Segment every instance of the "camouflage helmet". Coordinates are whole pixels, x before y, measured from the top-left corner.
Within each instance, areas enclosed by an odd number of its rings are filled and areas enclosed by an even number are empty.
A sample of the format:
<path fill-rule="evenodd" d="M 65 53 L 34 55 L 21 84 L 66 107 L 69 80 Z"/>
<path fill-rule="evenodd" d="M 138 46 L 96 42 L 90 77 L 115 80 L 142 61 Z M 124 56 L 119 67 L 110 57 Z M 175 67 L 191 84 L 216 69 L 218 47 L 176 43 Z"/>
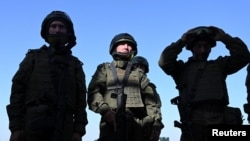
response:
<path fill-rule="evenodd" d="M 190 30 L 193 32 L 191 34 L 187 36 L 187 41 L 186 48 L 187 50 L 191 50 L 194 42 L 200 39 L 207 39 L 211 44 L 211 48 L 216 46 L 216 41 L 214 40 L 215 32 L 215 31 L 206 26 L 200 26 L 196 27 Z"/>
<path fill-rule="evenodd" d="M 48 42 L 47 35 L 48 37 L 48 32 L 49 24 L 53 21 L 58 20 L 63 22 L 66 26 L 68 32 L 69 38 L 69 42 L 68 40 L 70 47 L 72 47 L 76 44 L 76 40 L 73 24 L 71 20 L 71 19 L 68 14 L 62 11 L 53 11 L 47 15 L 44 19 L 41 26 L 41 33 L 40 33 L 43 39 L 47 42 Z"/>
<path fill-rule="evenodd" d="M 132 46 L 134 53 L 134 57 L 137 53 L 137 44 L 135 40 L 132 35 L 131 35 L 127 33 L 121 33 L 116 35 L 115 35 L 111 41 L 110 46 L 109 52 L 112 56 L 113 54 L 113 52 L 118 43 L 124 42 L 128 42 L 132 44 Z"/>
<path fill-rule="evenodd" d="M 141 56 L 137 56 L 133 57 L 131 61 L 132 65 L 137 64 L 146 66 L 145 67 L 145 73 L 148 73 L 149 71 L 149 64 L 146 58 L 145 58 Z"/>

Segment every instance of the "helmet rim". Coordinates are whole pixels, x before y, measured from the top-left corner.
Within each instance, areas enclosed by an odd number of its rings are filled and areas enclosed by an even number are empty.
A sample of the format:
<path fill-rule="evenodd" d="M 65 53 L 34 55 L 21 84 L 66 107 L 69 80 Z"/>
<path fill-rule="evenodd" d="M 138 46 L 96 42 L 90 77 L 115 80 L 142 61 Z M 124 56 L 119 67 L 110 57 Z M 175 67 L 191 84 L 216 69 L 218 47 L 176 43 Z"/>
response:
<path fill-rule="evenodd" d="M 131 35 L 127 33 L 121 33 L 116 35 L 115 35 L 111 41 L 110 46 L 109 52 L 112 56 L 113 54 L 113 53 L 118 44 L 122 42 L 127 42 L 132 44 L 132 48 L 134 53 L 134 57 L 137 53 L 137 44 L 135 40 L 132 35 Z"/>

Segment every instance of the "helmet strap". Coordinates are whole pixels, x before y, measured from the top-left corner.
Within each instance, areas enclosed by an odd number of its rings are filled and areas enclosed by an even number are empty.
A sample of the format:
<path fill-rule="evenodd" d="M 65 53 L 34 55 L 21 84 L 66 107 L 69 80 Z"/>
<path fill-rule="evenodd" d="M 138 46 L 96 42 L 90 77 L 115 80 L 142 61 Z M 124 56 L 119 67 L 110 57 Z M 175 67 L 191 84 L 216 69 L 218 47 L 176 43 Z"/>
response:
<path fill-rule="evenodd" d="M 113 51 L 112 55 L 115 60 L 119 60 L 130 61 L 134 56 L 134 51 L 132 51 L 128 53 L 122 53 L 114 51 Z"/>

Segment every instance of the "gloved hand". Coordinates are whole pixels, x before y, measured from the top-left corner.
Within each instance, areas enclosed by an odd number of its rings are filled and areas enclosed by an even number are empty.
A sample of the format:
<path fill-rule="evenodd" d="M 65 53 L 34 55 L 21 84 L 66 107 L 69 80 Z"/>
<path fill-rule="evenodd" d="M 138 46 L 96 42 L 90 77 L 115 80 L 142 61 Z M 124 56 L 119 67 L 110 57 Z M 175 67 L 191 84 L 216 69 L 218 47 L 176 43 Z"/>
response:
<path fill-rule="evenodd" d="M 159 128 L 153 127 L 150 137 L 150 141 L 159 141 L 160 136 L 161 132 L 161 129 Z"/>
<path fill-rule="evenodd" d="M 78 133 L 73 133 L 71 140 L 72 141 L 82 141 L 82 138 L 80 134 Z"/>
<path fill-rule="evenodd" d="M 104 121 L 105 121 L 110 124 L 113 125 L 114 125 L 115 121 L 115 118 L 116 112 L 112 110 L 108 110 L 103 116 Z"/>
<path fill-rule="evenodd" d="M 112 110 L 108 110 L 103 116 L 103 120 L 109 124 L 112 125 L 115 131 L 117 130 L 116 127 L 117 129 L 116 124 L 116 112 Z"/>
<path fill-rule="evenodd" d="M 223 30 L 217 27 L 213 26 L 211 26 L 207 27 L 215 33 L 214 40 L 217 41 L 221 41 L 224 37 L 226 34 Z"/>
<path fill-rule="evenodd" d="M 182 35 L 181 40 L 185 43 L 187 43 L 188 38 L 189 40 L 190 35 L 191 35 L 195 34 L 193 30 L 194 29 L 191 29 L 189 30 Z"/>
<path fill-rule="evenodd" d="M 12 132 L 10 137 L 10 141 L 21 141 L 21 136 L 22 132 L 21 134 L 22 131 L 21 130 L 17 130 L 13 132 Z"/>

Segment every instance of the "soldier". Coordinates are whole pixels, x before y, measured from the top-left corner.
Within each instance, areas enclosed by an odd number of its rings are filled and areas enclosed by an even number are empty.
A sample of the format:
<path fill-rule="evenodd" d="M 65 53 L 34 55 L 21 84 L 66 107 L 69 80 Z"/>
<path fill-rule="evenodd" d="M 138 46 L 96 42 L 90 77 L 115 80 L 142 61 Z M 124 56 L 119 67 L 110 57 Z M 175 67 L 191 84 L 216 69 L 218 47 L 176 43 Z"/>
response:
<path fill-rule="evenodd" d="M 44 45 L 38 49 L 30 49 L 21 63 L 18 70 L 12 80 L 13 84 L 11 90 L 10 103 L 7 107 L 7 111 L 9 118 L 9 128 L 11 132 L 10 141 L 81 141 L 82 136 L 86 134 L 85 127 L 88 123 L 87 119 L 86 108 L 86 93 L 85 74 L 82 67 L 82 62 L 77 57 L 73 56 L 71 50 L 76 44 L 76 38 L 74 32 L 73 24 L 69 16 L 64 11 L 53 11 L 45 17 L 42 23 L 41 30 L 41 36 L 50 46 Z"/>
<path fill-rule="evenodd" d="M 243 107 L 244 109 L 244 111 L 247 115 L 248 113 L 248 118 L 247 119 L 249 124 L 250 122 L 250 114 L 249 116 L 250 112 L 250 66 L 248 63 L 247 69 L 247 73 L 246 80 L 245 84 L 247 89 L 247 103 L 243 105 L 245 106 Z"/>
<path fill-rule="evenodd" d="M 150 134 L 145 132 L 150 130 L 154 123 L 161 123 L 156 121 L 152 111 L 150 111 L 151 104 L 156 104 L 144 101 L 149 100 L 154 101 L 153 92 L 152 88 L 149 85 L 149 81 L 143 72 L 136 69 L 132 69 L 131 59 L 137 54 L 137 44 L 133 36 L 127 33 L 120 33 L 113 37 L 111 41 L 109 52 L 113 58 L 112 62 L 103 63 L 98 66 L 96 71 L 92 77 L 88 87 L 88 95 L 87 99 L 90 110 L 101 115 L 100 128 L 100 133 L 98 141 L 150 141 Z"/>
<path fill-rule="evenodd" d="M 158 141 L 160 136 L 161 131 L 164 127 L 164 125 L 162 122 L 162 117 L 161 108 L 162 104 L 161 101 L 160 96 L 157 91 L 156 89 L 156 85 L 154 83 L 150 82 L 149 83 L 149 87 L 151 87 L 154 93 L 153 98 L 150 98 L 153 99 L 154 99 L 154 101 L 150 101 L 150 99 L 146 99 L 145 101 L 146 105 L 148 105 L 149 110 L 152 117 L 154 117 L 155 124 L 154 122 L 152 128 L 152 129 L 149 133 L 149 134 L 153 141 Z M 145 76 L 149 71 L 149 64 L 146 58 L 145 58 L 141 56 L 135 56 L 131 61 L 134 69 L 139 69 L 145 73 Z M 147 102 L 152 102 L 149 104 L 147 104 Z"/>
<path fill-rule="evenodd" d="M 182 125 L 182 129 L 181 141 L 207 141 L 206 126 L 212 124 L 218 124 L 225 123 L 224 111 L 229 103 L 229 102 L 226 84 L 226 77 L 231 74 L 235 73 L 247 65 L 250 57 L 248 48 L 240 38 L 236 37 L 232 37 L 221 29 L 213 26 L 206 27 L 205 25 L 188 30 L 177 42 L 171 44 L 164 49 L 159 60 L 159 66 L 167 75 L 171 75 L 176 83 L 179 94 L 178 102 Z M 220 41 L 225 44 L 230 53 L 230 56 L 220 56 L 214 60 L 207 60 L 212 48 L 216 46 L 216 41 Z M 186 45 L 187 50 L 192 51 L 192 55 L 186 63 L 182 60 L 177 60 L 178 55 Z M 241 124 L 243 120 L 239 119 L 239 124 Z"/>

